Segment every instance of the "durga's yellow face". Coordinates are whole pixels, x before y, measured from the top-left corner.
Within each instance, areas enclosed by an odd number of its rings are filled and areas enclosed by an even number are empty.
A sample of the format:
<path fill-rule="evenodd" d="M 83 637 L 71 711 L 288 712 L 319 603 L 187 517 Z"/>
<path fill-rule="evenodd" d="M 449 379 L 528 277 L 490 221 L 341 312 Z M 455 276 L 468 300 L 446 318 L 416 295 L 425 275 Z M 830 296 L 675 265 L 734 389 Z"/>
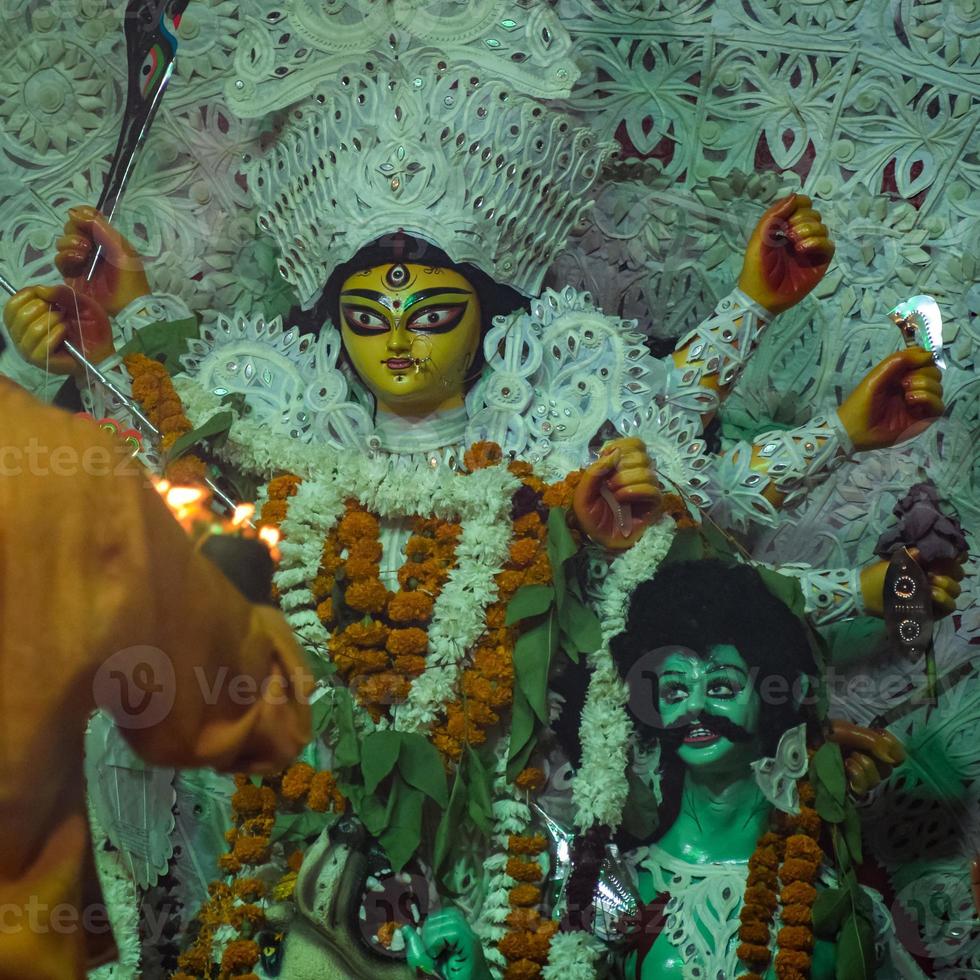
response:
<path fill-rule="evenodd" d="M 375 396 L 382 410 L 399 414 L 422 414 L 463 405 L 465 376 L 476 355 L 481 337 L 481 310 L 475 289 L 465 277 L 452 270 L 409 263 L 391 263 L 352 273 L 340 287 L 340 316 L 343 341 L 355 370 Z"/>

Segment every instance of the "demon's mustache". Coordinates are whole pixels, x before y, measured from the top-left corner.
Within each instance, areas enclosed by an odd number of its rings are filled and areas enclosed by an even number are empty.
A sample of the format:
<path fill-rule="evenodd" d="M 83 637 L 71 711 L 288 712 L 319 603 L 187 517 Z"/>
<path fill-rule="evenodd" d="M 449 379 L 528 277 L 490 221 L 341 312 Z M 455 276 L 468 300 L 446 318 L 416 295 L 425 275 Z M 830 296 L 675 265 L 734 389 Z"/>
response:
<path fill-rule="evenodd" d="M 683 721 L 676 725 L 660 730 L 660 738 L 664 747 L 675 750 L 679 748 L 691 732 L 698 728 L 706 728 L 718 735 L 734 743 L 748 741 L 753 737 L 748 730 L 724 716 L 707 713 L 701 713 L 695 718 Z"/>

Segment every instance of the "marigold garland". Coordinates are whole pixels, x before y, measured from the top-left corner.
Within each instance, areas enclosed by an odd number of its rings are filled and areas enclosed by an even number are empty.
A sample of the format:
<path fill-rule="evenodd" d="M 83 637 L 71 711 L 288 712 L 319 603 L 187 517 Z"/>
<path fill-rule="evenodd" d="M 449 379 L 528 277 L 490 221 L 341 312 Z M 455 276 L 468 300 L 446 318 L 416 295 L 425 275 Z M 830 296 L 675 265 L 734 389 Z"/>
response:
<path fill-rule="evenodd" d="M 245 980 L 256 975 L 248 972 L 259 960 L 259 947 L 252 938 L 265 924 L 265 914 L 260 902 L 269 897 L 278 902 L 291 898 L 302 858 L 301 852 L 293 852 L 288 859 L 289 872 L 270 889 L 260 878 L 250 874 L 234 879 L 241 871 L 266 863 L 270 857 L 271 837 L 277 812 L 304 808 L 319 812 L 331 809 L 339 813 L 345 809 L 346 803 L 331 773 L 300 762 L 280 774 L 267 777 L 257 786 L 244 774 L 234 776 L 236 790 L 231 799 L 234 826 L 225 834 L 230 850 L 218 859 L 219 868 L 233 881 L 214 881 L 209 886 L 209 897 L 198 913 L 199 930 L 193 943 L 178 958 L 178 970 L 170 980 L 223 980 L 228 977 Z M 215 959 L 215 936 L 221 927 L 229 927 L 240 934 L 225 945 L 218 963 Z"/>
<path fill-rule="evenodd" d="M 164 365 L 157 360 L 138 353 L 125 355 L 123 362 L 130 375 L 132 382 L 131 390 L 133 397 L 162 436 L 160 448 L 165 452 L 182 436 L 191 431 L 193 427 L 185 412 L 180 398 Z M 167 465 L 164 475 L 174 484 L 189 485 L 204 483 L 208 466 L 200 455 L 192 450 Z"/>
<path fill-rule="evenodd" d="M 817 894 L 814 884 L 823 858 L 823 852 L 818 841 L 822 822 L 813 806 L 814 790 L 806 779 L 799 781 L 800 813 L 796 815 L 778 813 L 773 815 L 772 828 L 761 835 L 749 863 L 749 871 L 740 917 L 738 956 L 750 971 L 740 976 L 739 980 L 759 980 L 773 960 L 771 933 L 779 905 L 782 924 L 776 935 L 775 973 L 778 980 L 805 980 L 809 975 L 814 939 L 812 924 L 812 906 Z"/>

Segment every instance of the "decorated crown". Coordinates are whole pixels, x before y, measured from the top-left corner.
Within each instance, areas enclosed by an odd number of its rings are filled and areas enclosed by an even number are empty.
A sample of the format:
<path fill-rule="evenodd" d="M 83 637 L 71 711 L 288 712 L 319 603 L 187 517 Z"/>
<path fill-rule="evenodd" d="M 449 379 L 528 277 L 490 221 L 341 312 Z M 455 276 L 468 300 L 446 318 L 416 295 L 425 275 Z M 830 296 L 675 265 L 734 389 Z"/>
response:
<path fill-rule="evenodd" d="M 292 113 L 272 152 L 248 166 L 249 184 L 259 205 L 259 226 L 274 237 L 280 249 L 280 273 L 295 286 L 304 308 L 314 304 L 331 272 L 368 243 L 401 230 L 441 247 L 455 262 L 474 264 L 496 281 L 536 296 L 547 269 L 590 203 L 586 198 L 612 145 L 600 143 L 570 115 L 515 90 L 512 82 L 487 77 L 472 65 L 453 66 L 433 58 L 431 50 L 425 57 L 388 58 L 369 75 L 342 70 Z"/>

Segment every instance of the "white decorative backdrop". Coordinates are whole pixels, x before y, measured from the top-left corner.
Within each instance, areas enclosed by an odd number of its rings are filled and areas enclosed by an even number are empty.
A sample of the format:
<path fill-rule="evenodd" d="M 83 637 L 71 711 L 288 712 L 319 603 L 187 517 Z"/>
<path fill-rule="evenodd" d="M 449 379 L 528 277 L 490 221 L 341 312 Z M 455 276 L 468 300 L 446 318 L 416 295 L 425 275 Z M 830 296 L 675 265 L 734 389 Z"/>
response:
<path fill-rule="evenodd" d="M 595 207 L 551 272 L 547 284 L 589 289 L 607 313 L 638 318 L 655 342 L 666 342 L 697 323 L 736 278 L 745 236 L 764 207 L 782 192 L 801 189 L 814 198 L 839 245 L 834 265 L 815 295 L 776 322 L 723 413 L 722 438 L 738 438 L 768 425 L 804 422 L 818 405 L 836 400 L 877 360 L 900 345 L 885 313 L 900 299 L 927 292 L 939 299 L 951 345 L 946 381 L 947 417 L 911 446 L 848 465 L 791 522 L 755 541 L 759 556 L 837 566 L 866 562 L 898 494 L 926 475 L 956 507 L 968 531 L 980 529 L 980 56 L 980 0 L 560 0 L 553 9 L 570 32 L 582 74 L 570 101 L 603 139 L 617 138 L 624 148 L 597 191 Z M 293 299 L 276 273 L 272 247 L 256 237 L 248 190 L 239 172 L 243 154 L 255 151 L 273 121 L 236 119 L 224 94 L 238 58 L 278 11 L 333 29 L 362 21 L 396 33 L 428 8 L 485 22 L 488 49 L 507 47 L 507 23 L 526 23 L 531 2 L 396 0 L 281 0 L 192 0 L 181 24 L 178 69 L 117 220 L 146 257 L 154 288 L 179 294 L 200 313 L 288 310 Z M 19 284 L 53 280 L 54 245 L 70 205 L 96 201 L 115 141 L 124 98 L 126 65 L 120 2 L 0 0 L 0 273 Z M 980 712 L 952 698 L 941 709 L 973 735 L 974 751 L 956 749 L 972 795 L 939 864 L 902 893 L 908 910 L 962 890 L 967 857 L 977 848 Z M 980 977 L 980 934 L 958 897 L 947 925 L 935 926 L 920 951 L 938 954 L 948 977 Z M 980 637 L 978 586 L 969 583 L 961 611 L 940 632 L 940 664 L 948 667 L 975 655 Z M 50 396 L 58 385 L 25 368 L 8 351 L 1 367 Z M 875 713 L 874 699 L 859 701 L 845 690 L 838 705 L 865 721 Z M 871 815 L 887 829 L 901 802 L 889 789 Z M 878 856 L 891 867 L 900 859 L 883 844 Z M 909 846 L 903 858 L 940 858 Z"/>

